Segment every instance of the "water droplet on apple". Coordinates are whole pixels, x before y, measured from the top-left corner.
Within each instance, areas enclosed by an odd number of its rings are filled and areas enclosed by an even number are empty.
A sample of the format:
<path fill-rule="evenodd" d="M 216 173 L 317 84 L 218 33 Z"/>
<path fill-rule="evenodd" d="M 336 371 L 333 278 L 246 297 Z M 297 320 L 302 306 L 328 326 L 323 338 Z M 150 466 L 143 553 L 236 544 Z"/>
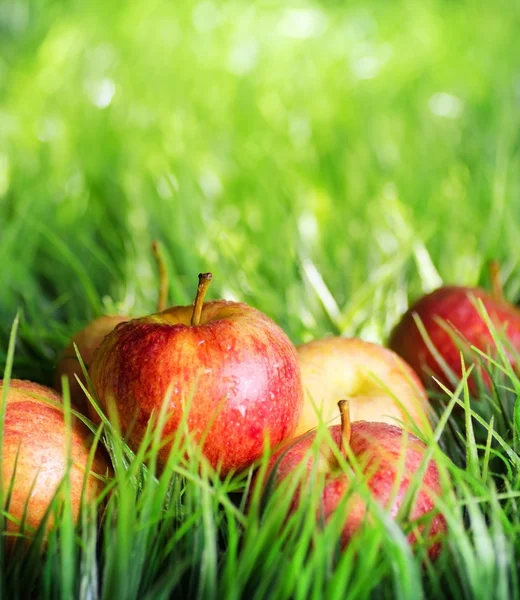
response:
<path fill-rule="evenodd" d="M 238 404 L 235 408 L 240 414 L 244 419 L 246 415 L 246 407 L 245 403 L 243 404 Z"/>

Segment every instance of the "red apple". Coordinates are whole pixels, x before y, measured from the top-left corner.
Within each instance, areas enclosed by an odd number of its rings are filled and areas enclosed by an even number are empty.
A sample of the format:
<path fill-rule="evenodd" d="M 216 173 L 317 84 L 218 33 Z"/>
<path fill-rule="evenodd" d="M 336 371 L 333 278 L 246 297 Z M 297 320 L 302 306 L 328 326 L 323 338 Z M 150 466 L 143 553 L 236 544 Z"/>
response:
<path fill-rule="evenodd" d="M 387 423 L 358 421 L 350 423 L 346 400 L 339 402 L 342 419 L 341 425 L 333 425 L 329 430 L 334 443 L 349 465 L 356 461 L 364 476 L 369 495 L 395 519 L 400 510 L 413 477 L 423 466 L 426 450 L 426 445 L 413 435 L 396 426 Z M 351 488 L 357 483 L 353 470 L 346 471 L 325 441 L 321 444 L 317 453 L 313 451 L 317 429 L 293 441 L 290 445 L 280 449 L 271 457 L 263 482 L 276 488 L 293 477 L 300 478 L 290 504 L 290 512 L 296 511 L 306 495 L 310 493 L 309 485 L 318 486 L 318 497 L 320 501 L 317 517 L 318 522 L 324 518 L 326 523 L 339 510 L 344 511 L 343 526 L 340 537 L 341 548 L 345 548 L 352 537 L 361 527 L 370 525 L 372 518 L 365 496 Z M 446 530 L 445 518 L 436 510 L 436 500 L 442 492 L 438 467 L 434 460 L 430 460 L 426 466 L 412 505 L 408 514 L 399 516 L 412 527 L 417 521 L 417 529 L 428 542 L 428 552 L 431 559 L 437 557 L 441 548 L 441 536 Z M 414 531 L 407 536 L 412 545 L 417 539 Z M 316 478 L 316 471 L 323 477 Z"/>
<path fill-rule="evenodd" d="M 62 409 L 47 402 L 61 403 L 62 399 L 55 391 L 30 381 L 11 380 L 9 384 L 5 417 L 2 463 L 2 475 L 4 498 L 12 486 L 12 491 L 8 511 L 12 518 L 7 519 L 7 532 L 14 535 L 20 532 L 20 523 L 25 512 L 24 534 L 29 535 L 39 526 L 66 473 L 68 458 L 67 449 L 68 435 Z M 72 418 L 70 434 L 70 456 L 72 460 L 70 471 L 70 494 L 73 517 L 77 520 L 81 505 L 82 489 L 85 482 L 86 499 L 95 499 L 104 487 L 104 480 L 91 473 L 105 476 L 110 468 L 103 451 L 97 450 L 90 474 L 86 471 L 89 459 L 90 445 L 93 435 L 79 420 Z M 0 379 L 0 396 L 3 392 L 4 383 Z M 15 538 L 11 536 L 7 538 L 11 544 Z"/>
<path fill-rule="evenodd" d="M 425 384 L 431 386 L 433 382 L 432 375 L 450 389 L 454 387 L 448 374 L 431 351 L 418 326 L 417 319 L 419 319 L 437 352 L 456 379 L 461 379 L 462 375 L 460 352 L 463 350 L 468 360 L 478 366 L 483 363 L 476 353 L 470 349 L 470 344 L 490 356 L 496 355 L 496 348 L 489 328 L 479 311 L 477 300 L 481 301 L 499 335 L 505 335 L 514 349 L 520 352 L 520 310 L 513 305 L 504 300 L 496 282 L 493 295 L 482 289 L 456 286 L 442 287 L 422 297 L 407 311 L 392 333 L 388 345 L 409 363 L 420 376 Z M 470 389 L 473 393 L 478 390 L 477 377 L 472 375 L 468 381 Z M 490 383 L 487 373 L 479 368 L 483 383 Z M 509 359 L 514 362 L 512 355 Z"/>
<path fill-rule="evenodd" d="M 80 381 L 87 388 L 87 383 L 77 356 L 75 345 L 87 369 L 91 362 L 95 351 L 105 337 L 120 323 L 131 320 L 131 316 L 109 315 L 104 315 L 91 322 L 84 328 L 73 336 L 69 344 L 64 350 L 61 355 L 54 374 L 53 387 L 62 393 L 62 379 L 63 375 L 68 377 L 71 401 L 75 408 L 86 415 L 88 411 L 88 400 L 79 382 Z M 157 309 L 158 313 L 166 308 L 168 277 L 160 245 L 155 241 L 152 248 L 159 270 L 160 284 L 160 290 L 158 300 Z"/>
<path fill-rule="evenodd" d="M 262 455 L 266 437 L 273 446 L 290 437 L 296 427 L 303 399 L 300 370 L 295 348 L 280 327 L 261 312 L 245 304 L 222 300 L 202 303 L 211 274 L 199 275 L 200 282 L 194 306 L 174 307 L 160 313 L 121 324 L 107 336 L 95 354 L 90 373 L 97 397 L 103 410 L 110 416 L 111 410 L 116 409 L 122 431 L 134 449 L 140 445 L 153 412 L 157 414 L 166 398 L 168 415 L 162 435 L 170 440 L 177 430 L 185 412 L 189 410 L 186 423 L 197 444 L 203 442 L 203 451 L 212 466 L 224 474 L 247 467 Z M 164 466 L 171 446 L 166 443 L 159 455 L 160 464 Z"/>
<path fill-rule="evenodd" d="M 304 405 L 296 431 L 295 436 L 317 427 L 320 419 L 328 424 L 339 423 L 340 417 L 337 408 L 337 398 L 349 399 L 351 421 L 380 421 L 399 425 L 399 421 L 416 424 L 421 431 L 427 431 L 429 424 L 428 415 L 429 405 L 425 391 L 415 372 L 395 353 L 379 345 L 352 338 L 328 337 L 297 346 L 305 395 Z"/>

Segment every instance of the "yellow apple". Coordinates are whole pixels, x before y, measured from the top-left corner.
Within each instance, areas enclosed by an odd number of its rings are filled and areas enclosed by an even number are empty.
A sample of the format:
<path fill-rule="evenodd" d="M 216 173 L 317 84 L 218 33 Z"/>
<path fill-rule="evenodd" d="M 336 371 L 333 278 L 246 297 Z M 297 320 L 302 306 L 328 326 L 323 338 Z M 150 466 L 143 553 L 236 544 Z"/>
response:
<path fill-rule="evenodd" d="M 351 421 L 375 421 L 398 425 L 402 422 L 415 424 L 422 432 L 429 428 L 429 406 L 425 390 L 418 377 L 408 364 L 395 353 L 379 345 L 354 338 L 328 337 L 297 346 L 305 395 L 304 405 L 295 434 L 297 436 L 317 426 L 321 420 L 329 425 L 340 423 L 337 407 L 338 400 L 349 399 Z"/>

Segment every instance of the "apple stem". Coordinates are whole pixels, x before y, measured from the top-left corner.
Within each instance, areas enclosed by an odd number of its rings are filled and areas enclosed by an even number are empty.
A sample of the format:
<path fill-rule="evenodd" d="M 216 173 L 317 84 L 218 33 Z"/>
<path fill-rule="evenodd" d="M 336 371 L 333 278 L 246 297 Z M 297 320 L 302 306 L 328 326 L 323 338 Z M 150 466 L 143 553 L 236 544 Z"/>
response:
<path fill-rule="evenodd" d="M 166 308 L 168 292 L 168 273 L 165 262 L 162 244 L 155 239 L 152 244 L 152 249 L 158 267 L 160 287 L 159 288 L 159 295 L 157 303 L 157 312 L 163 312 Z"/>
<path fill-rule="evenodd" d="M 496 300 L 500 301 L 504 301 L 504 296 L 502 284 L 500 278 L 500 268 L 498 260 L 491 260 L 489 264 L 489 275 L 491 283 L 492 290 L 492 294 Z"/>
<path fill-rule="evenodd" d="M 198 277 L 199 277 L 199 282 L 192 315 L 191 320 L 191 325 L 195 326 L 199 325 L 200 321 L 203 304 L 205 295 L 211 281 L 212 277 L 212 273 L 200 273 Z"/>
<path fill-rule="evenodd" d="M 340 411 L 341 417 L 341 435 L 340 444 L 339 448 L 342 455 L 345 456 L 346 452 L 346 447 L 350 444 L 351 430 L 351 426 L 349 404 L 348 400 L 343 399 L 338 402 L 338 407 Z"/>

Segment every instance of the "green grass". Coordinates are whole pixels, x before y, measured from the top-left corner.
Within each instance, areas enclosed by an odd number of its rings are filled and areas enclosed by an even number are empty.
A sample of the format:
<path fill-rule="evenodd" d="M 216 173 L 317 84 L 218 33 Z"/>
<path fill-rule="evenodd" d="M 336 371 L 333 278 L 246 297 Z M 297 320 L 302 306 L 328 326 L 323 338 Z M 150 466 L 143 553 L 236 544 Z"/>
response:
<path fill-rule="evenodd" d="M 519 101 L 520 54 L 517 48 L 520 8 L 513 2 L 355 0 L 348 3 L 201 2 L 197 3 L 157 1 L 98 2 L 0 1 L 0 372 L 50 384 L 57 355 L 73 333 L 95 316 L 112 311 L 137 315 L 153 312 L 159 287 L 150 242 L 163 241 L 170 273 L 170 304 L 191 303 L 199 271 L 215 274 L 209 296 L 244 300 L 273 317 L 296 343 L 334 333 L 383 342 L 410 301 L 442 282 L 487 285 L 486 261 L 499 259 L 508 299 L 520 299 L 520 132 Z M 66 515 L 42 558 L 37 545 L 12 560 L 1 554 L 1 597 L 23 597 L 34 588 L 42 597 L 79 598 L 403 597 L 513 598 L 519 596 L 519 382 L 514 373 L 501 374 L 501 360 L 492 373 L 499 386 L 472 405 L 461 387 L 457 420 L 450 413 L 450 395 L 435 400 L 440 420 L 438 437 L 449 458 L 441 459 L 454 485 L 443 499 L 450 530 L 442 557 L 431 566 L 420 547 L 414 557 L 401 530 L 383 515 L 340 555 L 335 527 L 316 530 L 311 504 L 284 524 L 284 499 L 272 499 L 266 512 L 246 507 L 247 475 L 220 483 L 175 452 L 168 472 L 158 477 L 106 430 L 102 438 L 118 460 L 113 489 L 97 528 L 88 509 L 72 540 Z M 20 319 L 12 361 L 8 356 L 9 333 L 18 310 Z"/>

